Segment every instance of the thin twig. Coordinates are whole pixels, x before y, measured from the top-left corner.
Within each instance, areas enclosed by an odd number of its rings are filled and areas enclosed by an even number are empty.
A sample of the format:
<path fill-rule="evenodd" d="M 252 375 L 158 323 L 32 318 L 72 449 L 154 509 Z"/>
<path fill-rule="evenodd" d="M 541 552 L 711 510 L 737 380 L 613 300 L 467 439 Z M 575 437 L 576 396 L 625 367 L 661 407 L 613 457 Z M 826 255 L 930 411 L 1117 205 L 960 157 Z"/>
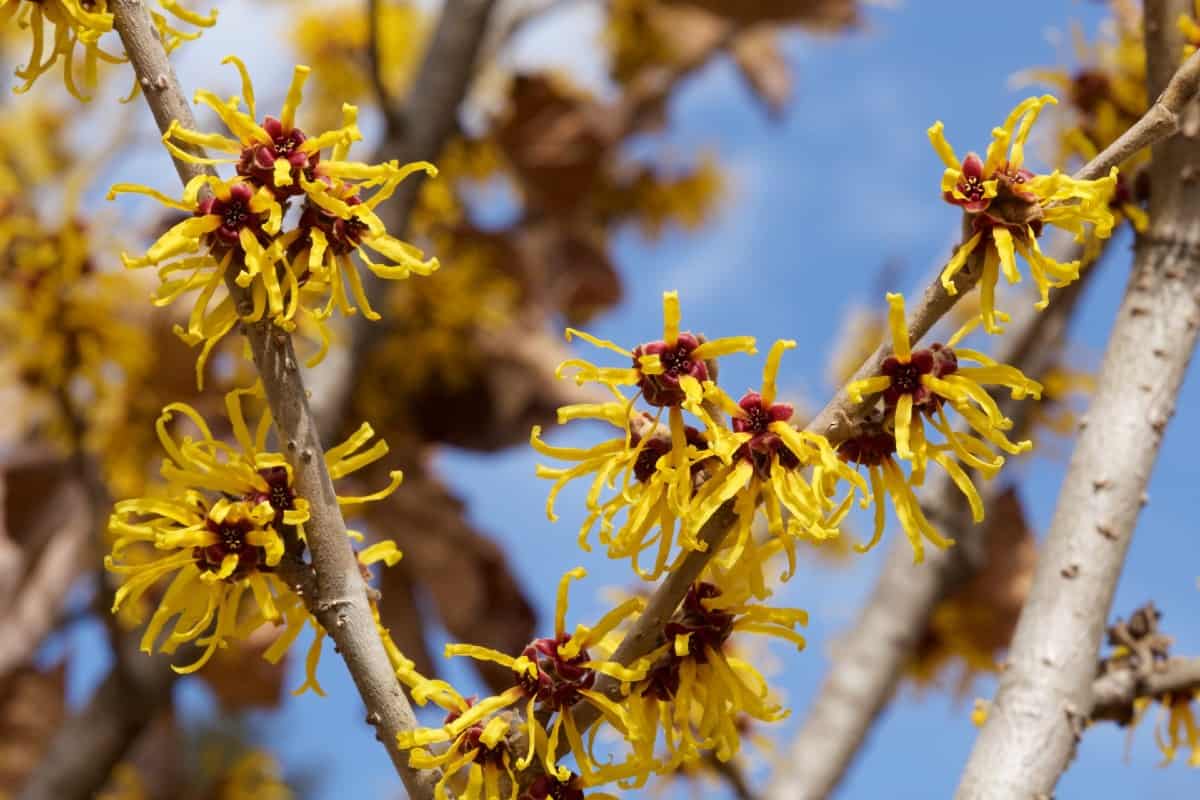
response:
<path fill-rule="evenodd" d="M 1073 175 L 1077 179 L 1093 179 L 1106 175 L 1133 153 L 1173 135 L 1180 127 L 1179 114 L 1186 101 L 1194 96 L 1200 83 L 1200 51 L 1187 59 L 1174 75 L 1165 89 L 1147 113 L 1112 144 Z M 911 315 L 909 333 L 911 341 L 916 342 L 952 307 L 957 299 L 972 288 L 979 278 L 978 268 L 974 267 L 958 282 L 958 295 L 949 295 L 936 279 L 926 291 L 919 307 Z M 864 398 L 864 403 L 853 403 L 843 387 L 817 416 L 809 427 L 810 431 L 823 433 L 833 442 L 841 441 L 853 432 L 853 421 L 875 402 L 873 398 Z M 877 375 L 884 360 L 891 355 L 891 345 L 885 342 L 864 363 L 850 381 Z"/>
<path fill-rule="evenodd" d="M 1093 704 L 1090 716 L 1092 721 L 1109 720 L 1124 724 L 1134 717 L 1134 701 L 1140 698 L 1152 698 L 1167 694 L 1188 694 L 1200 690 L 1200 658 L 1174 658 L 1144 677 L 1139 677 L 1135 670 L 1119 669 L 1097 678 L 1092 685 Z"/>
<path fill-rule="evenodd" d="M 390 130 L 401 130 L 405 122 L 392 102 L 382 69 L 381 42 L 382 25 L 380 0 L 366 0 L 366 12 L 368 29 L 367 70 L 376 98 L 377 103 L 385 119 Z"/>
<path fill-rule="evenodd" d="M 1091 406 L 1086 415 L 1017 629 L 995 701 L 968 761 L 956 796 L 961 799 L 1048 797 L 1071 760 L 1092 705 L 1094 670 L 1111 604 L 1156 458 L 1200 329 L 1200 187 L 1192 177 L 1200 165 L 1195 139 L 1196 107 L 1184 109 L 1196 87 L 1197 55 L 1193 55 L 1177 73 L 1174 64 L 1183 44 L 1172 21 L 1189 5 L 1184 0 L 1146 3 L 1147 62 L 1152 93 L 1167 84 L 1157 104 L 1171 113 L 1171 129 L 1183 128 L 1185 134 L 1156 145 L 1150 167 L 1153 188 L 1148 235 L 1140 239 L 1133 270 L 1110 337 Z"/>
<path fill-rule="evenodd" d="M 377 151 L 377 156 L 407 162 L 436 159 L 457 128 L 459 108 L 468 91 L 496 0 L 447 0 L 422 62 L 402 107 L 396 108 L 390 103 L 385 137 Z M 368 355 L 388 332 L 387 324 L 372 323 L 361 315 L 351 320 L 347 374 L 340 379 L 344 391 L 330 404 L 325 431 L 333 434 L 348 415 L 354 387 L 367 367 Z M 389 231 L 397 235 L 405 235 L 424 180 L 424 173 L 419 172 L 404 181 L 379 213 Z M 365 294 L 375 307 L 384 307 L 388 282 L 369 272 L 362 276 Z"/>
<path fill-rule="evenodd" d="M 411 797 L 421 800 L 432 798 L 437 772 L 413 770 L 397 746 L 397 733 L 416 728 L 416 719 L 392 669 L 369 607 L 366 585 L 352 549 L 326 464 L 291 338 L 265 320 L 244 327 L 285 454 L 294 471 L 296 490 L 310 503 L 310 518 L 305 527 L 313 567 L 295 567 L 281 572 L 334 641 L 367 708 L 367 722 L 373 725 Z M 191 129 L 195 121 L 142 0 L 115 0 L 110 5 L 116 27 L 160 130 L 165 132 L 174 120 Z M 248 304 L 247 290 L 236 285 L 233 267 L 226 276 L 226 284 L 239 309 Z M 195 165 L 175 159 L 176 168 L 184 182 L 203 172 Z"/>

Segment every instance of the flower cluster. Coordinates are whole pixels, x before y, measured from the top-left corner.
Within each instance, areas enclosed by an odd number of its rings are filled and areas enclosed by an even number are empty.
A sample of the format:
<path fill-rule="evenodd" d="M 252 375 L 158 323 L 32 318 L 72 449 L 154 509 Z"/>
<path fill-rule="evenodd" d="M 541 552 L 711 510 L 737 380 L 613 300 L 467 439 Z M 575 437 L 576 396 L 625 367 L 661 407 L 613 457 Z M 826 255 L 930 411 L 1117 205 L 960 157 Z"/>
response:
<path fill-rule="evenodd" d="M 110 54 L 100 47 L 100 39 L 113 29 L 113 16 L 109 8 L 109 0 L 0 0 L 0 26 L 14 25 L 31 33 L 32 45 L 26 64 L 17 68 L 14 75 L 24 82 L 14 89 L 19 93 L 27 92 L 40 76 L 50 71 L 61 60 L 64 83 L 70 93 L 81 101 L 90 99 L 86 93 L 96 86 L 99 63 L 117 64 L 126 61 L 125 56 Z M 216 19 L 216 10 L 204 15 L 191 10 L 176 0 L 157 0 L 160 10 L 151 11 L 151 17 L 167 51 L 171 52 L 183 42 L 198 38 L 199 33 L 175 27 L 180 23 L 201 28 L 214 26 Z"/>
<path fill-rule="evenodd" d="M 1018 253 L 1028 264 L 1040 294 L 1039 310 L 1049 304 L 1049 288 L 1065 286 L 1079 277 L 1079 262 L 1060 263 L 1043 254 L 1037 242 L 1047 224 L 1060 227 L 1082 241 L 1090 228 L 1094 237 L 1107 238 L 1115 224 L 1109 205 L 1115 190 L 1118 170 L 1099 180 L 1077 180 L 1057 171 L 1043 176 L 1025 167 L 1025 142 L 1043 107 L 1057 102 L 1051 95 L 1026 99 L 1016 106 L 1002 126 L 995 129 L 984 159 L 972 151 L 961 161 L 943 135 L 943 123 L 937 122 L 928 131 L 931 144 L 946 166 L 941 185 L 944 200 L 963 209 L 971 234 L 946 265 L 941 277 L 945 290 L 952 295 L 959 291 L 954 279 L 972 258 L 981 262 L 981 318 L 988 333 L 1000 333 L 995 306 L 995 291 L 1001 272 L 1011 284 L 1021 280 L 1015 258 Z"/>
<path fill-rule="evenodd" d="M 199 649 L 189 664 L 175 669 L 184 673 L 198 670 L 228 641 L 242 639 L 265 622 L 288 626 L 264 656 L 278 661 L 311 618 L 303 602 L 276 572 L 287 552 L 296 560 L 304 555 L 304 525 L 309 519 L 309 501 L 297 492 L 292 469 L 281 454 L 265 449 L 272 419 L 268 410 L 261 413 L 252 431 L 243 413 L 243 401 L 256 390 L 235 390 L 226 396 L 227 417 L 235 445 L 215 437 L 209 425 L 193 408 L 180 402 L 168 405 L 155 424 L 158 438 L 167 455 L 160 470 L 166 483 L 163 495 L 118 501 L 108 527 L 114 540 L 105 566 L 122 578 L 113 603 L 114 613 L 127 605 L 136 606 L 144 595 L 170 579 L 142 636 L 142 650 L 174 653 L 181 644 L 194 642 Z M 353 436 L 325 453 L 330 474 L 337 479 L 378 460 L 388 452 L 382 440 L 366 448 L 375 432 L 365 423 Z M 393 471 L 390 486 L 366 496 L 338 496 L 340 505 L 353 505 L 385 498 L 399 486 L 402 474 Z M 364 564 L 399 558 L 393 543 L 385 542 L 368 547 L 359 555 Z M 171 432 L 177 417 L 187 419 L 198 434 L 178 437 Z M 315 655 L 309 660 L 309 681 L 314 685 Z M 313 646 L 319 654 L 320 635 Z"/>
<path fill-rule="evenodd" d="M 108 196 L 129 192 L 145 194 L 191 216 L 168 229 L 141 257 L 123 257 L 128 268 L 155 267 L 162 281 L 154 300 L 162 306 L 198 289 L 187 326 L 176 332 L 191 345 L 204 343 L 197 365 L 197 380 L 202 382 L 204 364 L 214 345 L 239 322 L 267 320 L 289 332 L 301 313 L 318 325 L 323 344 L 309 364 L 320 362 L 329 344 L 329 334 L 322 322 L 336 310 L 347 316 L 359 310 L 370 320 L 380 319 L 368 300 L 355 258 L 380 279 L 403 279 L 414 273 L 426 275 L 438 268 L 436 259 L 426 260 L 418 249 L 391 236 L 375 212 L 407 176 L 419 171 L 436 174 L 434 167 L 424 162 L 401 165 L 394 161 L 373 165 L 346 160 L 352 143 L 360 139 L 356 107 L 344 105 L 342 126 L 310 137 L 295 121 L 310 68 L 297 65 L 279 116 L 258 120 L 253 87 L 244 63 L 232 56 L 225 60 L 236 67 L 242 80 L 242 96 L 223 100 L 205 89 L 196 93 L 196 101 L 213 110 L 231 134 L 201 133 L 173 123 L 162 139 L 175 158 L 199 165 L 234 164 L 237 176 L 227 180 L 202 174 L 189 182 L 179 201 L 143 185 L 117 184 Z M 283 217 L 294 201 L 299 205 L 298 221 L 286 230 Z M 224 159 L 197 155 L 198 147 L 230 154 Z M 230 291 L 214 306 L 214 299 L 226 281 Z M 371 253 L 381 255 L 388 263 L 373 262 Z"/>
<path fill-rule="evenodd" d="M 67 448 L 84 447 L 93 451 L 102 450 L 116 423 L 128 386 L 150 373 L 147 336 L 123 301 L 136 288 L 125 274 L 105 272 L 94 256 L 105 248 L 103 237 L 76 213 L 76 200 L 71 196 L 60 213 L 66 219 L 54 224 L 43 223 L 33 212 L 16 205 L 6 211 L 0 201 L 0 300 L 0 331 L 6 346 L 0 363 L 29 394 L 20 406 L 22 429 L 40 429 L 48 439 Z"/>
<path fill-rule="evenodd" d="M 1057 161 L 1060 167 L 1090 161 L 1140 119 L 1150 109 L 1146 88 L 1146 64 L 1140 12 L 1130 4 L 1118 1 L 1115 5 L 1112 34 L 1089 46 L 1077 29 L 1075 47 L 1078 65 L 1074 71 L 1062 69 L 1038 69 L 1027 72 L 1024 77 L 1053 87 L 1062 93 L 1070 114 L 1059 127 Z M 1143 207 L 1149 195 L 1149 148 L 1142 148 L 1121 163 L 1109 204 L 1117 225 L 1126 220 L 1140 233 L 1146 229 L 1148 220 Z M 1102 239 L 1089 235 L 1084 252 L 1084 263 L 1091 263 L 1099 256 Z M 1180 19 L 1180 27 L 1191 20 L 1185 16 Z"/>
<path fill-rule="evenodd" d="M 1032 448 L 1032 441 L 1011 442 L 1006 433 L 1014 427 L 985 386 L 1004 387 L 1014 399 L 1040 398 L 1041 386 L 1012 367 L 1000 364 L 980 352 L 957 347 L 958 341 L 975 326 L 969 322 L 944 345 L 935 342 L 928 348 L 912 349 L 907 326 L 903 296 L 889 293 L 889 324 L 893 354 L 883 362 L 880 375 L 849 383 L 846 391 L 855 402 L 863 402 L 867 396 L 880 396 L 885 411 L 882 416 L 868 420 L 858 433 L 841 445 L 840 453 L 848 461 L 868 467 L 876 503 L 874 543 L 883 531 L 882 494 L 890 495 L 897 513 L 912 542 L 917 562 L 922 559 L 921 535 L 942 548 L 948 544 L 928 523 L 910 487 L 921 484 L 929 460 L 944 469 L 968 500 L 976 523 L 983 519 L 982 501 L 960 461 L 989 479 L 996 474 L 1005 461 L 992 447 L 1016 455 Z M 970 431 L 954 430 L 946 413 L 947 406 L 963 419 Z M 912 463 L 912 474 L 906 481 L 892 456 Z M 925 424 L 942 439 L 932 441 Z"/>
<path fill-rule="evenodd" d="M 794 629 L 808 621 L 803 610 L 772 608 L 752 601 L 743 588 L 721 588 L 731 576 L 719 570 L 707 570 L 705 579 L 692 584 L 682 607 L 661 629 L 662 644 L 626 668 L 612 660 L 630 625 L 643 613 L 645 601 L 639 596 L 628 597 L 591 627 L 580 625 L 568 634 L 566 624 L 568 585 L 586 573 L 580 568 L 569 571 L 560 582 L 554 636 L 534 640 L 516 657 L 473 645 L 447 645 L 446 656 L 465 656 L 498 663 L 513 671 L 513 688 L 487 699 L 464 698 L 404 669 L 400 672 L 417 700 L 432 699 L 448 711 L 443 725 L 400 734 L 400 747 L 411 751 L 410 764 L 417 768 L 442 767 L 442 786 L 452 786 L 467 800 L 490 798 L 505 777 L 517 788 L 520 779 L 514 774 L 536 764 L 542 774 L 525 787 L 529 797 L 557 796 L 552 788 L 589 787 L 615 782 L 626 788 L 641 787 L 652 774 L 669 775 L 711 753 L 724 762 L 736 755 L 747 720 L 777 721 L 788 713 L 772 699 L 764 677 L 732 647 L 731 636 L 749 634 L 779 637 L 803 649 L 805 639 Z M 594 727 L 585 740 L 577 721 L 582 705 L 617 733 L 622 744 L 603 762 Z M 562 764 L 564 737 L 579 773 Z M 449 743 L 435 755 L 427 746 Z M 736 578 L 731 586 L 745 586 Z"/>

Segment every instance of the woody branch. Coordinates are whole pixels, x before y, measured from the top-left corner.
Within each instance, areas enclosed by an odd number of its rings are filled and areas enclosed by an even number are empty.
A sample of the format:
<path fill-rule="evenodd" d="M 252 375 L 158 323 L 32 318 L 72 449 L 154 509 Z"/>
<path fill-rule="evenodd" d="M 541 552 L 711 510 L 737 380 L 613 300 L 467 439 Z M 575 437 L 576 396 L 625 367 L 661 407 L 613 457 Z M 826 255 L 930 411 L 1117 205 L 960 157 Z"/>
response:
<path fill-rule="evenodd" d="M 265 320 L 243 326 L 272 413 L 281 445 L 294 471 L 296 490 L 310 503 L 310 519 L 305 528 L 312 566 L 293 560 L 281 562 L 280 574 L 304 599 L 307 606 L 335 642 L 367 709 L 367 721 L 374 726 L 411 798 L 432 798 L 437 771 L 412 769 L 397 745 L 397 734 L 417 727 L 413 711 L 392 669 L 371 612 L 367 587 L 346 534 L 346 528 L 325 463 L 323 450 L 290 336 Z M 173 121 L 194 127 L 191 111 L 142 0 L 114 0 L 111 6 L 115 26 L 136 73 L 141 88 L 160 130 L 166 132 Z M 239 308 L 250 302 L 246 290 L 236 284 L 233 269 L 226 274 L 226 285 Z M 203 172 L 200 167 L 175 159 L 176 169 L 184 183 Z"/>
<path fill-rule="evenodd" d="M 956 796 L 960 798 L 1024 798 L 1050 795 L 1073 756 L 1092 704 L 1094 671 L 1107 617 L 1155 460 L 1200 328 L 1200 219 L 1195 212 L 1200 199 L 1200 186 L 1188 178 L 1200 167 L 1195 141 L 1197 108 L 1188 106 L 1197 89 L 1195 54 L 1171 78 L 1182 43 L 1172 23 L 1185 8 L 1182 2 L 1158 0 L 1146 4 L 1146 48 L 1150 91 L 1162 91 L 1154 107 L 1165 111 L 1163 130 L 1184 132 L 1155 146 L 1150 169 L 1153 187 L 1148 234 L 1140 239 L 1128 286 L 1111 333 L 1092 404 L 1084 418 L 1052 522 L 992 709 L 968 762 Z"/>

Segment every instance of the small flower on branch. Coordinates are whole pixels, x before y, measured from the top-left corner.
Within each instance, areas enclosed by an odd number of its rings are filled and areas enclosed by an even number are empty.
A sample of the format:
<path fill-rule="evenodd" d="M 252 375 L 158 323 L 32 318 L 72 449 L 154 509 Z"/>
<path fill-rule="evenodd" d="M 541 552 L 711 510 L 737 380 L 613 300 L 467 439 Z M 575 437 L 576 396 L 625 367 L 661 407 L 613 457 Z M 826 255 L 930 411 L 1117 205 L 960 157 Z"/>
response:
<path fill-rule="evenodd" d="M 1011 284 L 1021 280 L 1014 256 L 1019 253 L 1028 264 L 1040 294 L 1039 310 L 1049 304 L 1049 288 L 1065 286 L 1078 278 L 1079 262 L 1060 263 L 1042 254 L 1037 241 L 1048 223 L 1072 232 L 1077 241 L 1083 241 L 1089 225 L 1097 238 L 1108 238 L 1115 223 L 1108 206 L 1116 184 L 1117 168 L 1108 177 L 1090 181 L 1077 180 L 1057 171 L 1049 175 L 1037 175 L 1024 166 L 1025 141 L 1043 106 L 1058 102 L 1050 95 L 1021 101 L 1000 128 L 993 129 L 993 139 L 984 159 L 972 152 L 961 162 L 943 135 L 943 123 L 937 122 L 927 131 L 934 149 L 946 165 L 941 187 L 945 201 L 962 208 L 970 224 L 971 237 L 958 248 L 940 276 L 945 290 L 952 295 L 958 292 L 954 279 L 973 253 L 982 258 L 981 295 L 981 317 L 988 333 L 1000 333 L 993 297 L 1001 271 Z"/>
<path fill-rule="evenodd" d="M 184 642 L 194 641 L 204 649 L 193 663 L 175 670 L 190 673 L 202 667 L 227 640 L 243 638 L 266 621 L 288 627 L 264 655 L 269 661 L 279 660 L 307 622 L 312 621 L 303 603 L 275 573 L 287 550 L 300 556 L 310 503 L 295 490 L 291 468 L 281 454 L 264 449 L 272 417 L 264 411 L 251 433 L 242 412 L 242 398 L 256 390 L 236 390 L 225 397 L 235 444 L 216 439 L 204 419 L 192 407 L 179 402 L 166 406 L 155 427 L 166 454 L 161 471 L 167 482 L 163 496 L 118 501 L 108 527 L 114 539 L 105 567 L 123 577 L 112 607 L 115 612 L 139 599 L 168 576 L 173 576 L 143 635 L 142 650 L 151 652 L 173 618 L 169 633 L 157 649 L 171 654 Z M 363 450 L 375 432 L 365 423 L 353 436 L 325 453 L 330 474 L 335 480 L 376 461 L 388 452 L 383 441 Z M 353 505 L 383 499 L 398 488 L 402 473 L 392 472 L 390 485 L 370 495 L 337 497 L 340 505 Z M 360 554 L 365 563 L 399 558 L 394 546 L 375 545 Z M 200 436 L 173 437 L 168 426 L 175 414 L 190 420 Z M 310 652 L 307 685 L 318 689 L 314 676 L 322 635 L 318 635 Z"/>

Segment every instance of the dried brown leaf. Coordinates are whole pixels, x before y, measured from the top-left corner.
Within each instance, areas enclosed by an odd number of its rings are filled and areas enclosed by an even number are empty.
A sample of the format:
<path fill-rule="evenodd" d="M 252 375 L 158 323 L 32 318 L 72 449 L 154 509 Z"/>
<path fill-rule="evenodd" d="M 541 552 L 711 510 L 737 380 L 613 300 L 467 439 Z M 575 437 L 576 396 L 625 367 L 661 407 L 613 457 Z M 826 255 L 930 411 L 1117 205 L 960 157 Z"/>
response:
<path fill-rule="evenodd" d="M 24 780 L 37 765 L 66 714 L 65 687 L 65 662 L 43 671 L 30 666 L 23 666 L 11 672 L 0 684 L 0 796 L 7 796 L 19 789 Z"/>
<path fill-rule="evenodd" d="M 65 461 L 36 458 L 8 464 L 2 474 L 5 495 L 3 530 L 7 535 L 0 540 L 0 677 L 26 662 L 53 628 L 71 586 L 88 564 L 92 527 L 87 495 Z"/>
<path fill-rule="evenodd" d="M 263 654 L 276 640 L 284 629 L 266 623 L 234 645 L 219 650 L 199 675 L 209 686 L 225 711 L 234 712 L 251 709 L 272 709 L 278 707 L 282 697 L 287 658 L 282 659 L 275 665 L 263 659 Z"/>
<path fill-rule="evenodd" d="M 494 137 L 519 177 L 527 205 L 545 214 L 571 217 L 600 182 L 603 159 L 615 141 L 616 134 L 611 117 L 587 94 L 573 88 L 563 79 L 548 75 L 520 75 L 513 80 L 506 115 L 495 126 Z"/>
<path fill-rule="evenodd" d="M 732 54 L 742 76 L 771 115 L 778 116 L 784 109 L 792 94 L 793 78 L 790 66 L 781 50 L 777 31 L 767 27 L 757 27 L 736 37 L 732 47 Z"/>
<path fill-rule="evenodd" d="M 406 467 L 405 487 L 377 510 L 371 526 L 395 540 L 404 552 L 407 575 L 386 569 L 382 580 L 384 624 L 394 632 L 413 627 L 413 607 L 402 600 L 394 606 L 388 598 L 397 582 L 403 594 L 403 580 L 415 579 L 422 595 L 428 595 L 441 622 L 454 640 L 486 646 L 515 655 L 533 638 L 536 615 L 499 547 L 467 521 L 463 504 L 418 464 Z M 511 672 L 495 665 L 478 664 L 482 677 L 497 692 L 511 686 Z"/>

